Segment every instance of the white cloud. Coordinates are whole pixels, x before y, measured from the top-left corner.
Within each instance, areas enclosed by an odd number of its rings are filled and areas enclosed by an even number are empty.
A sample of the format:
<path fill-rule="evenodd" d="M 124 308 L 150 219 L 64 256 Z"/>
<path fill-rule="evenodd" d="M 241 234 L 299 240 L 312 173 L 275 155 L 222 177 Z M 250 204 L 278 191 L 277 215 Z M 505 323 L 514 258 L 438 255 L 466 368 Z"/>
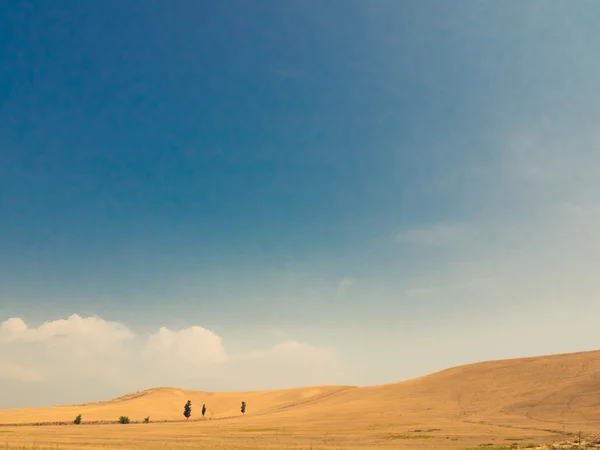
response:
<path fill-rule="evenodd" d="M 77 314 L 73 314 L 68 318 L 44 323 L 36 328 L 31 328 L 20 318 L 10 318 L 0 324 L 0 342 L 22 341 L 27 342 L 49 341 L 55 338 L 75 338 L 80 342 L 84 341 L 92 343 L 99 348 L 106 348 L 116 343 L 133 337 L 132 333 L 125 327 L 118 323 L 110 322 L 94 317 L 83 318 Z"/>
<path fill-rule="evenodd" d="M 158 332 L 149 337 L 144 354 L 148 358 L 173 359 L 190 364 L 204 365 L 214 363 L 221 363 L 227 361 L 227 355 L 223 347 L 221 338 L 212 331 L 198 326 L 194 326 L 178 331 L 172 331 L 164 327 L 160 328 Z"/>
<path fill-rule="evenodd" d="M 5 373 L 10 375 L 13 380 L 29 381 L 43 379 L 50 384 L 63 382 L 77 374 L 78 380 L 85 380 L 91 383 L 118 381 L 123 372 L 121 368 L 130 358 L 130 350 L 127 345 L 134 339 L 134 334 L 126 327 L 119 323 L 106 321 L 96 317 L 84 317 L 74 314 L 67 318 L 46 322 L 36 327 L 31 327 L 21 318 L 12 318 L 0 323 L 0 360 L 6 363 Z"/>
<path fill-rule="evenodd" d="M 38 382 L 43 380 L 41 374 L 34 370 L 24 366 L 18 363 L 7 361 L 0 361 L 0 380 L 5 380 L 29 382 Z"/>
<path fill-rule="evenodd" d="M 302 379 L 327 382 L 327 371 L 336 365 L 333 350 L 287 339 L 270 347 L 260 348 L 239 353 L 227 353 L 222 338 L 213 331 L 199 326 L 176 330 L 163 327 L 148 336 L 136 335 L 122 324 L 93 317 L 83 318 L 75 314 L 66 319 L 46 322 L 38 327 L 30 327 L 20 318 L 12 318 L 0 323 L 0 380 L 42 383 L 50 391 L 60 386 L 66 389 L 76 373 L 77 380 L 76 387 L 82 395 L 86 392 L 98 392 L 99 386 L 108 386 L 113 391 L 124 392 L 165 385 L 211 389 L 203 382 L 208 380 L 220 389 L 261 389 L 284 386 L 291 382 L 301 383 Z M 315 370 L 315 364 L 324 370 Z M 322 380 L 317 380 L 315 376 L 323 376 Z"/>
<path fill-rule="evenodd" d="M 0 324 L 0 342 L 9 342 L 17 339 L 26 335 L 28 328 L 24 321 L 19 318 L 10 318 Z"/>

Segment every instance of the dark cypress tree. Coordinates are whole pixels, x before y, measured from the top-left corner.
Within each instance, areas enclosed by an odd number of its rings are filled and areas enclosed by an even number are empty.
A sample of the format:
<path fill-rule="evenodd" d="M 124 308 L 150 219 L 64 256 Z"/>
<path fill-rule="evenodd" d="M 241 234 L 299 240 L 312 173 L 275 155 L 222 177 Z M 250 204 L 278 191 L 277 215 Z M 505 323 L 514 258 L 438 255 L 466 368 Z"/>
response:
<path fill-rule="evenodd" d="M 202 409 L 202 415 L 204 418 L 206 411 L 206 406 L 207 405 L 203 404 Z"/>
<path fill-rule="evenodd" d="M 184 407 L 184 413 L 183 413 L 187 420 L 191 415 L 192 405 L 190 400 L 188 400 Z"/>
<path fill-rule="evenodd" d="M 241 408 L 241 413 L 244 414 L 246 409 L 246 405 L 245 401 L 242 401 Z"/>

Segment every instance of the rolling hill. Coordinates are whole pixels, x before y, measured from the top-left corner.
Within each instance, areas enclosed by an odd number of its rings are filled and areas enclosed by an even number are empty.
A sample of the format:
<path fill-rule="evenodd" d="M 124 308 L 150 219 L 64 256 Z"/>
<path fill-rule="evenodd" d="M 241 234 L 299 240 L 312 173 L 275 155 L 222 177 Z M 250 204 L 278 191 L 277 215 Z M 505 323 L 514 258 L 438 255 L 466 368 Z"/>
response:
<path fill-rule="evenodd" d="M 360 417 L 361 425 L 392 423 L 407 425 L 427 423 L 484 424 L 521 429 L 561 431 L 567 429 L 600 428 L 600 351 L 586 352 L 486 362 L 455 367 L 420 378 L 393 384 L 369 387 L 329 386 L 237 393 L 216 393 L 168 388 L 156 388 L 107 401 L 77 406 L 67 406 L 0 411 L 0 424 L 20 424 L 40 422 L 70 422 L 78 414 L 82 414 L 85 421 L 115 421 L 120 415 L 126 415 L 136 422 L 149 415 L 153 421 L 168 420 L 183 420 L 183 405 L 189 398 L 194 406 L 193 418 L 199 418 L 202 403 L 207 404 L 207 419 L 223 421 L 239 420 L 241 415 L 239 409 L 242 399 L 249 407 L 243 419 L 258 423 L 262 421 L 289 423 L 332 423 L 347 424 Z"/>

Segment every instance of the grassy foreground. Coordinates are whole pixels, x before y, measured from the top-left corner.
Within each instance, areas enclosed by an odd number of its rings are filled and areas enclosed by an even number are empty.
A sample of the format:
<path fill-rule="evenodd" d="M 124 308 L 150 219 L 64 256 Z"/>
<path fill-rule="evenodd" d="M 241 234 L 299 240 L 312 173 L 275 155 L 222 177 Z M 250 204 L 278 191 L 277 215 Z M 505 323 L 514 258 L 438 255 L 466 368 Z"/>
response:
<path fill-rule="evenodd" d="M 0 442 L 4 442 L 6 449 L 48 450 L 87 449 L 97 448 L 130 450 L 179 449 L 368 449 L 444 449 L 461 450 L 473 448 L 503 449 L 537 447 L 532 443 L 555 442 L 565 437 L 542 431 L 529 431 L 490 426 L 447 422 L 437 424 L 433 427 L 404 428 L 394 423 L 386 423 L 387 418 L 383 415 L 381 424 L 375 424 L 359 418 L 352 424 L 296 423 L 253 419 L 249 420 L 237 419 L 211 422 L 131 424 L 127 425 L 33 426 L 1 427 L 0 432 Z"/>

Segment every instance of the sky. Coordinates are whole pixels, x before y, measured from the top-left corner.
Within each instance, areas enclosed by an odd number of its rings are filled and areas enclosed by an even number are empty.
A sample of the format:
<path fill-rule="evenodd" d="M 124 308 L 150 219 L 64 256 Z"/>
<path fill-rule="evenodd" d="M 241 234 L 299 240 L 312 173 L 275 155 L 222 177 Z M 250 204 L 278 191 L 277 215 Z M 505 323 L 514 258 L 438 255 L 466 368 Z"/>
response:
<path fill-rule="evenodd" d="M 0 408 L 53 405 L 102 400 L 156 386 L 235 391 L 329 384 L 371 385 L 396 382 L 462 364 L 485 360 L 597 349 L 600 345 L 597 317 L 600 312 L 600 176 L 600 58 L 599 2 L 515 1 L 375 0 L 289 1 L 105 0 L 9 0 L 0 9 Z"/>

